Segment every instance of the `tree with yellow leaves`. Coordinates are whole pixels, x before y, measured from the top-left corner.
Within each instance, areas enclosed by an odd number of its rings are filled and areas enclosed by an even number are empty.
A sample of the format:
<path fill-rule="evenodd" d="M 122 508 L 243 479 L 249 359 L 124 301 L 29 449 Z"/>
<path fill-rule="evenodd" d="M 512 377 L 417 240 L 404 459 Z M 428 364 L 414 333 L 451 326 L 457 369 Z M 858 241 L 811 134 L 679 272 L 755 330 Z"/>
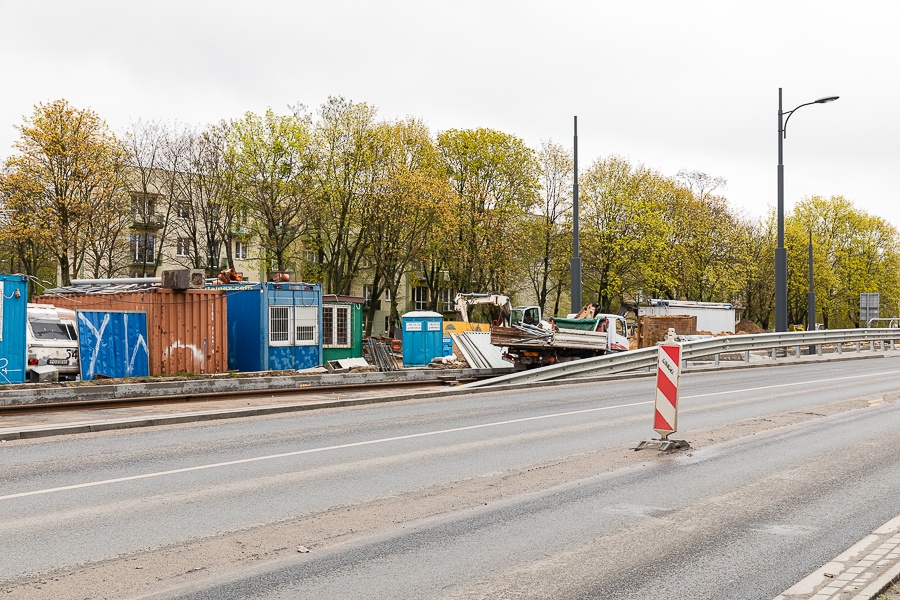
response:
<path fill-rule="evenodd" d="M 21 138 L 14 144 L 18 153 L 7 159 L 4 176 L 4 201 L 8 210 L 13 211 L 12 228 L 33 242 L 44 245 L 55 259 L 62 284 L 68 286 L 72 277 L 82 266 L 91 233 L 91 222 L 104 216 L 110 200 L 117 191 L 119 146 L 103 120 L 90 109 L 77 109 L 62 99 L 46 104 L 37 104 L 31 118 L 19 127 Z"/>

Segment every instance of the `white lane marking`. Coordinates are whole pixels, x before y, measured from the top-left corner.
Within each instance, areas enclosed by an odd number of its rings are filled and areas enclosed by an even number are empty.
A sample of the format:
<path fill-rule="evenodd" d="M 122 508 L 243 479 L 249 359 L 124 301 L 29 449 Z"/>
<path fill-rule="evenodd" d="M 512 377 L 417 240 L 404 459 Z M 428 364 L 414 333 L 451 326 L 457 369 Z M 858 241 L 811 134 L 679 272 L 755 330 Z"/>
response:
<path fill-rule="evenodd" d="M 868 378 L 885 375 L 897 375 L 898 371 L 888 371 L 858 375 L 803 381 L 740 389 L 685 396 L 681 396 L 681 399 L 690 398 L 695 398 L 733 394 L 747 392 L 794 386 L 819 383 L 824 383 L 864 378 Z"/>
<path fill-rule="evenodd" d="M 49 494 L 123 482 L 139 480 L 263 461 L 349 448 L 432 436 L 560 417 L 652 404 L 652 400 L 631 403 L 515 419 L 406 435 L 296 451 L 176 469 L 58 487 L 0 496 L 0 501 L 24 497 Z M 866 377 L 897 374 L 894 370 L 885 372 L 797 382 L 686 396 L 681 399 L 715 396 L 816 383 L 824 383 Z"/>
<path fill-rule="evenodd" d="M 651 404 L 652 401 L 639 402 L 550 414 L 461 427 L 405 435 L 289 452 L 189 467 L 71 485 L 0 496 L 0 501 L 18 498 L 86 488 L 116 483 L 146 479 L 170 475 L 217 468 L 329 451 L 384 443 L 486 428 L 566 416 Z"/>

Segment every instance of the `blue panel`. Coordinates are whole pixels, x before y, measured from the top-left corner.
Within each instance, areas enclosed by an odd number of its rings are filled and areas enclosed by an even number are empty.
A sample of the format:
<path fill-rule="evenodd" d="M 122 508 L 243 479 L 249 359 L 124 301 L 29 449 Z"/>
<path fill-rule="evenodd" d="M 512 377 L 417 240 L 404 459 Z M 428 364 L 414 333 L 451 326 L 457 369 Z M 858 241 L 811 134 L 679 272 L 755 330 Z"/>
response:
<path fill-rule="evenodd" d="M 26 315 L 28 290 L 26 277 L 19 275 L 0 275 L 0 384 L 24 383 L 25 379 L 26 339 Z"/>
<path fill-rule="evenodd" d="M 149 362 L 147 342 L 147 323 L 146 312 L 78 311 L 78 334 L 81 359 L 81 375 L 83 380 L 90 380 L 99 375 L 116 378 L 147 376 L 149 372 Z"/>
<path fill-rule="evenodd" d="M 222 290 L 226 293 L 228 338 L 228 369 L 246 372 L 253 372 L 265 370 L 264 366 L 267 344 L 267 335 L 264 331 L 267 316 L 262 300 L 263 289 L 259 283 L 237 283 L 231 284 L 209 285 L 206 289 Z"/>

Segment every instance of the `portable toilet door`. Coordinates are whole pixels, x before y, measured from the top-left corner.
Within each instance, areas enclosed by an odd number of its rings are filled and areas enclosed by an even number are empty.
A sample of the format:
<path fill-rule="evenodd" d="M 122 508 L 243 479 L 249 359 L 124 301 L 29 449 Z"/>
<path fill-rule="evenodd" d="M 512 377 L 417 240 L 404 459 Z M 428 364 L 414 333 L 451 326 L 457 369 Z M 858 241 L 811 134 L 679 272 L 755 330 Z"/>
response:
<path fill-rule="evenodd" d="M 25 383 L 26 359 L 26 323 L 28 290 L 26 276 L 18 275 L 0 275 L 0 384 Z"/>
<path fill-rule="evenodd" d="M 442 314 L 430 311 L 412 311 L 401 316 L 403 348 L 403 366 L 427 366 L 433 358 L 443 357 L 443 347 Z"/>

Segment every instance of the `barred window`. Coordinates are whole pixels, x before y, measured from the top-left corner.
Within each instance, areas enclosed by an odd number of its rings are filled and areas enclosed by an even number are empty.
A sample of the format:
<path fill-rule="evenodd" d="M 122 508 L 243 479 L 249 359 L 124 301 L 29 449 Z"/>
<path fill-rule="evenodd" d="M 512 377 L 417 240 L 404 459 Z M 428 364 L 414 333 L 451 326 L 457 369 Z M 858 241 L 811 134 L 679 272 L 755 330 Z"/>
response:
<path fill-rule="evenodd" d="M 282 346 L 291 345 L 292 342 L 290 337 L 291 329 L 291 306 L 269 306 L 269 312 L 270 316 L 269 321 L 269 342 L 271 346 Z"/>

